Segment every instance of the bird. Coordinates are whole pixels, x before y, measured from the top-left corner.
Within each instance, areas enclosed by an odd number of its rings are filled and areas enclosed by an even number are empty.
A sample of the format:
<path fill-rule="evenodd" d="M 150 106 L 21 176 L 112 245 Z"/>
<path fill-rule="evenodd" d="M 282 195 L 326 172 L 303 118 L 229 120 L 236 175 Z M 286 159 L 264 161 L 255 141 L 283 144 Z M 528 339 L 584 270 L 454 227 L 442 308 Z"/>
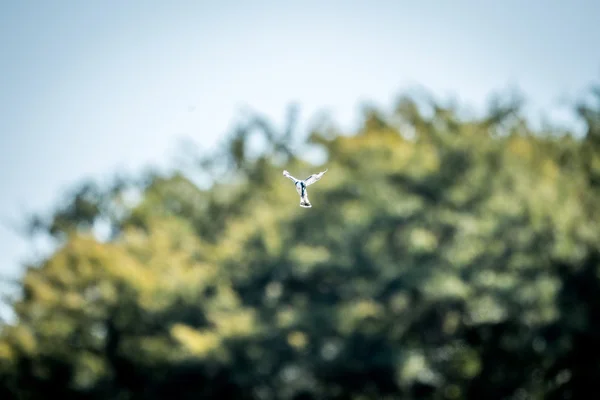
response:
<path fill-rule="evenodd" d="M 307 191 L 307 187 L 313 184 L 322 178 L 322 177 L 328 170 L 327 168 L 326 170 L 312 175 L 303 180 L 300 180 L 294 177 L 286 170 L 283 171 L 283 176 L 287 177 L 293 181 L 297 192 L 300 196 L 300 206 L 304 208 L 311 208 L 312 206 L 308 198 Z"/>

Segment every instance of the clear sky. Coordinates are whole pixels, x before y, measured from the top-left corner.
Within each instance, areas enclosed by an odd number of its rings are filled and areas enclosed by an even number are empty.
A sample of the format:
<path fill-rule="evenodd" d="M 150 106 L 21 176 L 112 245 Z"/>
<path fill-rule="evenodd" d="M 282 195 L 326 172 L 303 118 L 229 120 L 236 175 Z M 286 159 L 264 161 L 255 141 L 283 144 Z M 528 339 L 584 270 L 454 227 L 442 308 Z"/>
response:
<path fill-rule="evenodd" d="M 527 95 L 535 119 L 541 109 L 566 122 L 568 115 L 557 107 L 563 99 L 572 100 L 600 77 L 599 27 L 600 2 L 590 0 L 418 1 L 217 1 L 59 0 L 38 2 L 1 0 L 0 6 L 0 222 L 19 221 L 24 211 L 45 211 L 55 204 L 67 189 L 85 177 L 102 178 L 122 168 L 134 173 L 146 165 L 169 166 L 177 152 L 178 140 L 186 136 L 209 147 L 227 132 L 242 105 L 248 105 L 280 121 L 289 102 L 298 102 L 305 120 L 321 109 L 328 109 L 343 126 L 351 126 L 360 102 L 368 99 L 387 107 L 404 88 L 420 84 L 439 96 L 458 95 L 460 100 L 479 108 L 492 92 L 516 85 Z M 0 223 L 0 275 L 19 276 L 21 261 L 31 253 L 31 248 L 12 231 Z"/>

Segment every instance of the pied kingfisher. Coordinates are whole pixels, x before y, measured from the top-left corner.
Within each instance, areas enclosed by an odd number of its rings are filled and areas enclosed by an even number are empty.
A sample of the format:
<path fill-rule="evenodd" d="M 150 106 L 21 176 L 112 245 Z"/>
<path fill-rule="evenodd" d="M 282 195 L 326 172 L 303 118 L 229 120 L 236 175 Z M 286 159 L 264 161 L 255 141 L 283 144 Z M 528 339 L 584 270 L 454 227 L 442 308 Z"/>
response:
<path fill-rule="evenodd" d="M 306 208 L 312 207 L 307 194 L 307 187 L 321 179 L 328 169 L 325 170 L 319 173 L 310 175 L 309 177 L 304 180 L 299 180 L 289 174 L 290 173 L 286 170 L 283 171 L 283 175 L 293 181 L 295 185 L 297 193 L 300 195 L 300 206 Z"/>

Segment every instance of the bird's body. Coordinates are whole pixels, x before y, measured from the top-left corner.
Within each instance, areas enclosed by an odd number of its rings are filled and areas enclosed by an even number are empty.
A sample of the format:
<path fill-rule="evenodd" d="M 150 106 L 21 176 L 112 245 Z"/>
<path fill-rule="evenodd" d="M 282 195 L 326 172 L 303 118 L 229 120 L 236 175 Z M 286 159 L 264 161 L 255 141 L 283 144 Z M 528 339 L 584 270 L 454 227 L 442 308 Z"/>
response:
<path fill-rule="evenodd" d="M 284 176 L 290 179 L 294 182 L 297 193 L 300 195 L 300 206 L 306 208 L 312 207 L 307 194 L 307 186 L 312 184 L 321 179 L 321 177 L 327 172 L 327 168 L 325 171 L 315 174 L 311 175 L 304 180 L 297 179 L 290 175 L 288 171 L 284 170 L 283 173 Z"/>

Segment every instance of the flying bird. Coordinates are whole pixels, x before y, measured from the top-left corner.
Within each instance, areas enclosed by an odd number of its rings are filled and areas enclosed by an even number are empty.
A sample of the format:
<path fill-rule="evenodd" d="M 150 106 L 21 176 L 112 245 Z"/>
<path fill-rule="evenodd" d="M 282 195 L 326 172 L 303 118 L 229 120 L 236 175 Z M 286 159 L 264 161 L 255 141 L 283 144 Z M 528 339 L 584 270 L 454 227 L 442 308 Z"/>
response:
<path fill-rule="evenodd" d="M 286 170 L 283 171 L 283 175 L 293 181 L 297 192 L 300 196 L 300 206 L 306 208 L 311 208 L 312 206 L 308 198 L 307 191 L 307 187 L 313 184 L 322 178 L 322 176 L 326 173 L 328 169 L 326 170 L 310 176 L 304 180 L 300 180 L 290 175 L 288 171 Z"/>

